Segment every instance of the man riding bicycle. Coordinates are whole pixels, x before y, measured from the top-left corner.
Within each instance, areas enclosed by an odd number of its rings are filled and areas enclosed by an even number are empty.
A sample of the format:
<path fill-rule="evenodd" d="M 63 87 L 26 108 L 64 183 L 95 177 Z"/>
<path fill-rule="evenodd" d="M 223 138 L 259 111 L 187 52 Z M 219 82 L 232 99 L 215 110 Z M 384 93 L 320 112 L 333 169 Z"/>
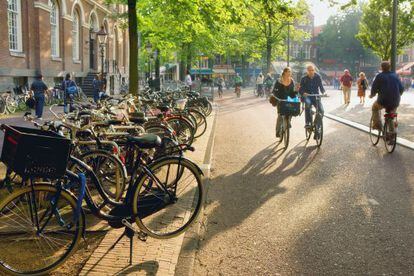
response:
<path fill-rule="evenodd" d="M 396 73 L 391 72 L 391 67 L 390 62 L 386 61 L 382 61 L 381 66 L 382 72 L 377 75 L 372 85 L 371 93 L 370 98 L 374 97 L 378 94 L 377 101 L 373 104 L 372 109 L 373 129 L 382 130 L 381 114 L 380 113 L 383 108 L 389 113 L 395 113 L 400 103 L 401 96 L 404 90 L 403 86 L 401 82 Z M 394 133 L 394 126 L 393 123 L 390 127 L 390 131 Z"/>
<path fill-rule="evenodd" d="M 235 93 L 236 93 L 240 92 L 243 81 L 243 80 L 239 74 L 238 72 L 234 80 L 235 82 Z"/>
<path fill-rule="evenodd" d="M 312 65 L 307 65 L 307 75 L 302 78 L 301 80 L 299 93 L 301 94 L 304 99 L 305 105 L 305 128 L 311 128 L 312 122 L 312 117 L 311 110 L 312 106 L 319 109 L 319 111 L 323 116 L 324 110 L 321 101 L 315 97 L 308 97 L 308 95 L 319 95 L 319 92 L 321 92 L 323 96 L 325 93 L 325 89 L 324 89 L 320 75 L 315 72 L 315 67 Z"/>

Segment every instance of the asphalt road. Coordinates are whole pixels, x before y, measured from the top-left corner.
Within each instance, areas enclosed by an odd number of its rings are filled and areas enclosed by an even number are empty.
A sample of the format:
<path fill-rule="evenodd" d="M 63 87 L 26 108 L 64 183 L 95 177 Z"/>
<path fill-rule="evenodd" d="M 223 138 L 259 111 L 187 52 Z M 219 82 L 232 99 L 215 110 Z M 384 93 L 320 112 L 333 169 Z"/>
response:
<path fill-rule="evenodd" d="M 364 133 L 325 118 L 325 139 L 321 149 L 316 148 L 313 140 L 308 143 L 304 140 L 304 117 L 298 117 L 293 120 L 290 147 L 285 150 L 274 141 L 275 111 L 266 100 L 253 97 L 250 93 L 244 93 L 241 99 L 235 99 L 233 93 L 228 93 L 223 100 L 218 101 L 220 108 L 217 123 L 212 175 L 204 219 L 205 227 L 196 257 L 195 275 L 410 275 L 414 274 L 414 234 L 413 203 L 414 173 L 412 169 L 414 153 L 399 146 L 392 155 L 386 153 L 383 143 L 376 148 L 370 145 L 369 137 Z"/>

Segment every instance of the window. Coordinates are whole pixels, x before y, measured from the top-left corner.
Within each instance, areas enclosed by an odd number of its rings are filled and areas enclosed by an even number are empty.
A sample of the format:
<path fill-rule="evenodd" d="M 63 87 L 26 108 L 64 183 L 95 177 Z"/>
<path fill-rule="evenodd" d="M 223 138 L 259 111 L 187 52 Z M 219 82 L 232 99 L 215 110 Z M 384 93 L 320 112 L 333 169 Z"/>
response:
<path fill-rule="evenodd" d="M 21 4 L 20 0 L 8 0 L 8 23 L 9 45 L 9 49 L 12 51 L 22 52 L 22 39 L 21 8 Z"/>
<path fill-rule="evenodd" d="M 77 61 L 80 60 L 80 27 L 79 16 L 78 12 L 75 11 L 74 13 L 72 25 L 72 48 L 73 60 Z"/>
<path fill-rule="evenodd" d="M 59 13 L 59 8 L 55 0 L 51 0 L 50 2 L 51 10 L 50 14 L 51 34 L 51 53 L 52 57 L 59 57 L 59 18 L 60 20 Z"/>

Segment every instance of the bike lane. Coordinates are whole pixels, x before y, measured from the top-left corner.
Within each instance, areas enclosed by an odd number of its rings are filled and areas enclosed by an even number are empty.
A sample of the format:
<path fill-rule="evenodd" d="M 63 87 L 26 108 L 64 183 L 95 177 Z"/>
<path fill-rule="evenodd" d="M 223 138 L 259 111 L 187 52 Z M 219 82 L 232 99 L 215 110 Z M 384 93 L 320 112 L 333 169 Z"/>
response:
<path fill-rule="evenodd" d="M 217 121 L 216 137 L 212 173 L 204 219 L 205 231 L 201 234 L 194 270 L 195 275 L 279 275 L 301 274 L 310 275 L 379 274 L 409 274 L 414 272 L 413 194 L 414 174 L 411 169 L 414 156 L 410 150 L 398 146 L 394 154 L 387 154 L 383 145 L 372 147 L 367 134 L 325 118 L 325 133 L 323 145 L 319 150 L 312 139 L 308 144 L 304 139 L 304 117 L 293 118 L 290 145 L 287 150 L 276 144 L 274 135 L 275 111 L 266 100 L 256 98 L 248 91 L 244 91 L 241 99 L 236 99 L 232 93 L 225 94 L 223 100 L 219 101 L 220 109 Z"/>

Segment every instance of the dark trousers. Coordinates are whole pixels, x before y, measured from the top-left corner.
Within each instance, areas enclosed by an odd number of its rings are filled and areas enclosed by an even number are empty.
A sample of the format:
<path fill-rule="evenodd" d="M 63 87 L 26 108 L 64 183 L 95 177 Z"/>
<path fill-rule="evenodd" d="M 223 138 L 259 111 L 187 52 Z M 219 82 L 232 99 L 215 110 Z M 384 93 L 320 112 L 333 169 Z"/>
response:
<path fill-rule="evenodd" d="M 98 91 L 94 91 L 93 98 L 94 98 L 94 102 L 97 103 L 98 103 L 98 102 L 100 99 L 100 92 Z"/>
<path fill-rule="evenodd" d="M 321 114 L 322 114 L 323 116 L 324 112 L 323 106 L 320 99 L 316 99 L 315 97 L 305 97 L 305 121 L 307 125 L 311 125 L 312 124 L 312 120 L 311 107 L 314 106 L 315 108 L 318 107 Z"/>
<path fill-rule="evenodd" d="M 41 118 L 43 114 L 43 110 L 45 102 L 45 97 L 43 93 L 38 93 L 40 94 L 35 94 L 34 97 L 36 102 L 35 105 L 35 113 L 38 118 Z"/>

